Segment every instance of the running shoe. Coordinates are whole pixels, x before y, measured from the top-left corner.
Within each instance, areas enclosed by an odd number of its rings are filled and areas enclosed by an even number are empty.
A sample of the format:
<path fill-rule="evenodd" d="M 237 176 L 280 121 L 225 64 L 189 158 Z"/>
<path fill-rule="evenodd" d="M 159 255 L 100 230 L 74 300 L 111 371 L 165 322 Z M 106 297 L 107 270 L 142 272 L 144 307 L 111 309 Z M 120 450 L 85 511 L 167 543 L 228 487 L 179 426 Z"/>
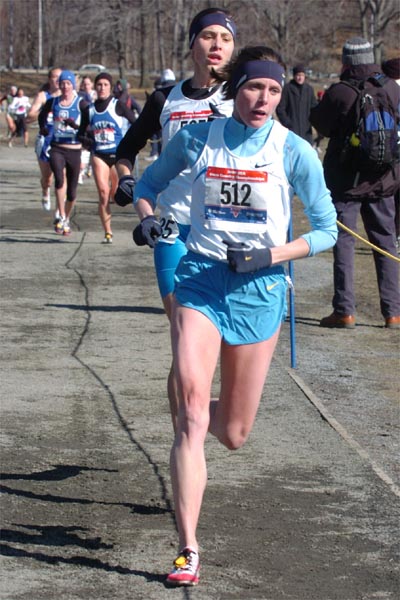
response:
<path fill-rule="evenodd" d="M 199 573 L 200 571 L 199 556 L 197 552 L 189 548 L 184 548 L 177 557 L 174 562 L 174 567 L 170 574 L 167 576 L 166 583 L 171 586 L 196 586 L 199 582 Z"/>
<path fill-rule="evenodd" d="M 54 229 L 56 233 L 62 235 L 64 231 L 64 219 L 61 217 L 59 217 L 55 219 L 54 224 Z"/>
<path fill-rule="evenodd" d="M 105 232 L 105 236 L 102 242 L 104 244 L 112 244 L 113 240 L 113 236 L 112 233 L 108 233 L 110 232 L 106 233 Z"/>
<path fill-rule="evenodd" d="M 71 235 L 71 229 L 70 225 L 69 220 L 65 220 L 63 226 L 63 234 L 64 236 L 68 236 Z"/>
<path fill-rule="evenodd" d="M 50 190 L 48 190 L 47 194 L 42 196 L 42 206 L 43 210 L 48 211 L 52 210 L 51 209 L 50 192 Z"/>

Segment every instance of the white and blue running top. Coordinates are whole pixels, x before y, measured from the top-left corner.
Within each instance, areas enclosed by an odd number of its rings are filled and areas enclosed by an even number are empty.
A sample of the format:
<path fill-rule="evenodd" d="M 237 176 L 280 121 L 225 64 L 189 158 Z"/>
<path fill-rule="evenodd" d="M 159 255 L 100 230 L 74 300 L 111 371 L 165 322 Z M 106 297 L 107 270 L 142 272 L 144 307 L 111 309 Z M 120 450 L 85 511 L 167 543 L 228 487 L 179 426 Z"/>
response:
<path fill-rule="evenodd" d="M 147 169 L 135 187 L 134 202 L 141 198 L 147 198 L 155 208 L 158 194 L 168 187 L 169 182 L 185 169 L 191 168 L 192 196 L 190 212 L 191 229 L 187 241 L 188 249 L 213 259 L 226 260 L 226 246 L 223 241 L 246 242 L 249 248 L 268 248 L 285 244 L 290 217 L 292 196 L 297 193 L 304 206 L 304 210 L 312 229 L 301 236 L 308 242 L 310 256 L 332 247 L 337 238 L 336 214 L 329 191 L 325 183 L 321 162 L 310 144 L 271 118 L 259 129 L 249 128 L 232 117 L 187 126 L 178 131 L 164 149 L 159 159 Z"/>

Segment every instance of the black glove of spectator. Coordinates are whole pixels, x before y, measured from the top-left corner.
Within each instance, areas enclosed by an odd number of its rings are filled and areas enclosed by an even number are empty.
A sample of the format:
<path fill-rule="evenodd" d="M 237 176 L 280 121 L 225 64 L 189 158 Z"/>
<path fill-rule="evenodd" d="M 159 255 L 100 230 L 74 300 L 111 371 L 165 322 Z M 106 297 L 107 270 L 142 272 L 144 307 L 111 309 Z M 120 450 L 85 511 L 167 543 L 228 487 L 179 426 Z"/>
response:
<path fill-rule="evenodd" d="M 115 194 L 114 201 L 120 206 L 125 206 L 133 202 L 133 192 L 136 181 L 131 175 L 121 177 L 119 181 L 118 187 Z"/>
<path fill-rule="evenodd" d="M 162 229 L 160 224 L 155 216 L 151 215 L 152 216 L 145 217 L 136 227 L 133 231 L 133 239 L 136 245 L 141 246 L 148 244 L 152 248 L 154 248 L 156 240 L 160 237 L 162 233 Z"/>
<path fill-rule="evenodd" d="M 248 249 L 245 243 L 230 242 L 223 240 L 227 247 L 227 259 L 231 270 L 240 273 L 249 273 L 257 271 L 261 269 L 270 267 L 272 262 L 271 251 L 269 248 L 263 249 Z"/>
<path fill-rule="evenodd" d="M 66 118 L 68 119 L 64 119 L 64 123 L 65 125 L 70 127 L 76 130 L 79 129 L 79 125 L 75 122 L 75 120 L 71 118 Z"/>
<path fill-rule="evenodd" d="M 48 134 L 49 136 L 49 131 L 47 127 L 41 127 L 39 133 L 40 131 L 40 135 L 46 137 Z"/>

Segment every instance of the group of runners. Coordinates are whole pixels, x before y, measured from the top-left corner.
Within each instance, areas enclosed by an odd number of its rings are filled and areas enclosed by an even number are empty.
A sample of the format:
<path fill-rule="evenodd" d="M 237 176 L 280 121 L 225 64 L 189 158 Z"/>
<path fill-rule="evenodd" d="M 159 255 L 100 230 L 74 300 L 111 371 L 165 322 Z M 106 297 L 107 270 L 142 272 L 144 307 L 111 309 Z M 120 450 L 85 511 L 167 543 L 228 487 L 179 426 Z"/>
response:
<path fill-rule="evenodd" d="M 289 131 L 272 117 L 281 97 L 286 67 L 279 53 L 265 46 L 246 46 L 232 59 L 236 35 L 235 19 L 223 9 L 209 8 L 195 15 L 189 28 L 189 44 L 193 65 L 193 76 L 182 82 L 153 91 L 136 121 L 112 95 L 112 77 L 103 71 L 95 79 L 96 100 L 89 104 L 76 93 L 74 73 L 55 69 L 49 73 L 49 89 L 36 97 L 30 112 L 39 117 L 40 131 L 39 158 L 44 206 L 48 208 L 50 176 L 54 172 L 58 214 L 55 226 L 57 234 L 70 235 L 69 218 L 76 199 L 81 147 L 91 148 L 93 172 L 99 194 L 99 213 L 107 244 L 112 240 L 109 204 L 111 196 L 120 207 L 133 204 L 141 221 L 133 232 L 134 242 L 154 248 L 154 260 L 160 294 L 171 327 L 172 361 L 167 387 L 174 433 L 170 459 L 171 477 L 179 539 L 177 555 L 165 584 L 172 586 L 190 586 L 199 583 L 200 564 L 197 528 L 207 477 L 204 445 L 208 431 L 230 450 L 242 447 L 252 429 L 282 322 L 286 315 L 287 277 L 284 265 L 287 261 L 307 257 L 334 246 L 337 236 L 336 215 L 318 156 L 309 143 Z M 138 153 L 160 128 L 162 132 L 162 152 L 136 183 L 132 174 Z M 293 193 L 299 196 L 312 229 L 297 239 L 286 242 Z M 219 360 L 221 384 L 219 398 L 211 398 L 211 384 Z M 133 124 L 122 137 L 122 118 Z"/>
<path fill-rule="evenodd" d="M 166 581 L 169 586 L 189 586 L 198 584 L 200 570 L 199 547 L 196 533 L 207 477 L 204 445 L 208 431 L 229 449 L 241 448 L 251 431 L 281 326 L 286 314 L 287 278 L 284 265 L 287 261 L 314 255 L 333 246 L 337 238 L 336 215 L 318 156 L 309 143 L 289 131 L 271 117 L 281 97 L 286 67 L 278 53 L 265 46 L 244 47 L 232 60 L 236 34 L 234 19 L 223 10 L 211 8 L 197 14 L 190 25 L 189 43 L 193 65 L 193 77 L 176 85 L 154 91 L 138 119 L 131 127 L 117 149 L 117 169 L 120 178 L 115 200 L 121 205 L 133 203 L 141 221 L 132 234 L 136 243 L 154 248 L 154 261 L 160 293 L 170 322 L 173 360 L 168 380 L 168 393 L 174 432 L 170 461 L 171 478 L 179 539 L 178 552 Z M 160 156 L 144 173 L 138 182 L 131 176 L 137 153 L 160 127 L 164 144 Z M 286 242 L 293 193 L 301 198 L 312 230 L 296 240 Z M 211 398 L 211 385 L 219 359 L 221 384 L 219 398 Z"/>
<path fill-rule="evenodd" d="M 112 76 L 104 71 L 95 78 L 93 91 L 90 78 L 83 78 L 82 92 L 78 92 L 76 78 L 72 71 L 58 68 L 54 68 L 49 71 L 47 84 L 36 94 L 27 118 L 28 122 L 39 121 L 39 131 L 35 147 L 41 174 L 42 206 L 47 211 L 51 211 L 51 188 L 53 175 L 56 200 L 54 225 L 55 233 L 69 237 L 71 233 L 70 218 L 76 202 L 78 183 L 82 181 L 82 171 L 85 154 L 90 156 L 90 165 L 99 195 L 98 213 L 104 230 L 103 243 L 112 244 L 111 213 L 110 206 L 116 189 L 118 180 L 115 168 L 116 149 L 127 127 L 136 120 L 137 114 L 120 100 L 114 97 Z"/>

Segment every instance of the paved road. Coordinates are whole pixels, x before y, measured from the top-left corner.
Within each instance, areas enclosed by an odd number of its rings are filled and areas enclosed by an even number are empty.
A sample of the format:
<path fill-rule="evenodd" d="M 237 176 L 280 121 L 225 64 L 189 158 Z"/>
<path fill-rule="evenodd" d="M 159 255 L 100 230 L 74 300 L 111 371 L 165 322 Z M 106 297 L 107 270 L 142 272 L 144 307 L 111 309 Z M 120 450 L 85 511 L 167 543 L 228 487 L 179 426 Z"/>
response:
<path fill-rule="evenodd" d="M 1 408 L 2 550 L 0 599 L 5 600 L 78 600 L 160 600 L 171 598 L 210 600 L 393 600 L 399 597 L 398 560 L 399 486 L 395 457 L 398 421 L 398 334 L 381 329 L 379 316 L 367 309 L 354 333 L 322 331 L 315 325 L 326 309 L 330 291 L 329 254 L 296 266 L 297 296 L 297 371 L 289 369 L 289 326 L 285 325 L 253 434 L 244 449 L 230 454 L 211 439 L 207 443 L 209 481 L 199 529 L 202 554 L 202 581 L 197 590 L 167 590 L 162 583 L 176 550 L 176 535 L 168 473 L 168 454 L 172 435 L 164 389 L 170 360 L 167 320 L 161 310 L 149 250 L 132 246 L 131 231 L 134 218 L 131 208 L 114 211 L 115 244 L 103 247 L 93 182 L 87 181 L 79 189 L 79 205 L 73 222 L 74 234 L 67 240 L 53 234 L 50 216 L 41 211 L 38 173 L 31 148 L 3 148 L 1 152 L 1 270 L 2 392 Z M 358 260 L 370 260 L 361 251 Z"/>

